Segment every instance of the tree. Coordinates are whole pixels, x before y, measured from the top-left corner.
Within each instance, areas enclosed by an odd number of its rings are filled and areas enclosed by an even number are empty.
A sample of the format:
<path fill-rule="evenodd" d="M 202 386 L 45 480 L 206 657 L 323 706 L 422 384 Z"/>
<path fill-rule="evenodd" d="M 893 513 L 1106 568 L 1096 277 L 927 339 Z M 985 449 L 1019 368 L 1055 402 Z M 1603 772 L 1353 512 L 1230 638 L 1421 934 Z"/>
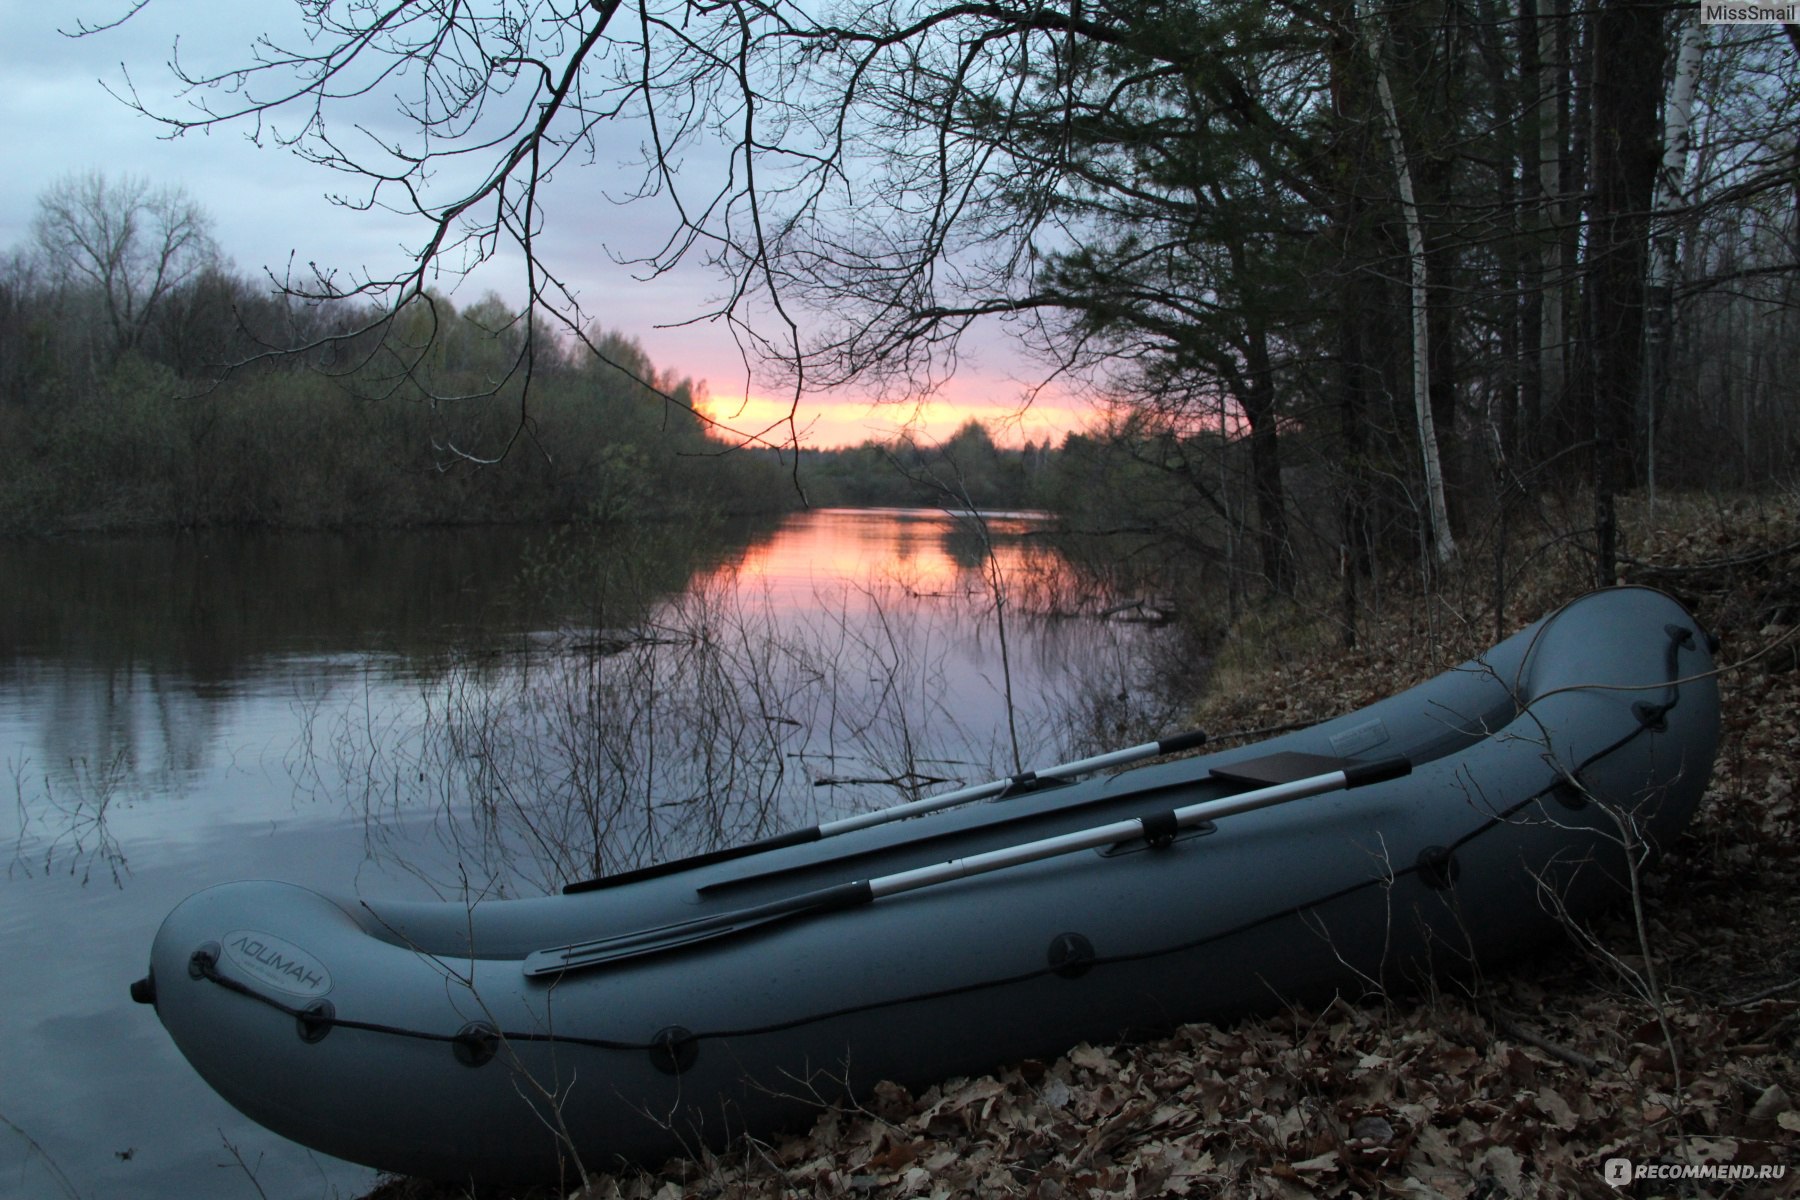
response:
<path fill-rule="evenodd" d="M 1430 390 L 1431 356 L 1430 312 L 1427 253 L 1413 179 L 1385 59 L 1385 38 L 1372 21 L 1366 44 L 1374 75 L 1384 136 L 1389 148 L 1408 246 L 1413 394 L 1434 556 L 1439 563 L 1448 562 L 1456 552 L 1450 525 Z"/>
<path fill-rule="evenodd" d="M 1688 151 L 1691 139 L 1694 98 L 1700 75 L 1707 26 L 1694 19 L 1683 26 L 1664 116 L 1663 157 L 1657 178 L 1653 208 L 1660 225 L 1653 238 L 1646 285 L 1648 306 L 1644 376 L 1643 419 L 1646 427 L 1645 478 L 1653 506 L 1656 492 L 1656 415 L 1667 407 L 1669 354 L 1671 342 L 1678 237 L 1673 215 L 1685 196 Z"/>
<path fill-rule="evenodd" d="M 31 234 L 48 276 L 66 286 L 93 293 L 103 311 L 112 358 L 140 347 L 174 292 L 218 264 L 219 252 L 211 234 L 211 219 L 181 188 L 157 187 L 141 176 L 112 180 L 99 171 L 67 175 L 40 196 Z"/>
<path fill-rule="evenodd" d="M 1592 165 L 1593 221 L 1588 246 L 1586 306 L 1595 455 L 1596 582 L 1606 586 L 1615 580 L 1618 553 L 1617 496 L 1634 483 L 1635 421 L 1643 363 L 1646 275 L 1653 189 L 1663 155 L 1657 115 L 1662 93 L 1665 36 L 1663 7 L 1638 0 L 1603 0 L 1594 16 L 1592 47 L 1594 138 Z"/>
<path fill-rule="evenodd" d="M 1042 355 L 1048 377 L 1075 370 L 1133 405 L 1189 421 L 1181 452 L 1211 453 L 1204 489 L 1247 460 L 1221 510 L 1254 513 L 1263 573 L 1280 592 L 1306 538 L 1342 569 L 1347 631 L 1374 552 L 1450 539 L 1449 495 L 1463 535 L 1489 482 L 1509 497 L 1547 482 L 1596 487 L 1592 545 L 1604 576 L 1617 550 L 1611 499 L 1632 482 L 1653 197 L 1668 10 L 1637 0 L 1574 6 L 1555 0 L 1331 0 L 1325 6 L 1240 0 L 719 0 L 483 0 L 475 4 L 328 1 L 300 6 L 303 37 L 264 37 L 244 59 L 217 69 L 177 68 L 193 106 L 154 114 L 178 131 L 240 123 L 361 185 L 344 203 L 395 209 L 420 221 L 417 249 L 395 272 L 356 278 L 321 269 L 296 294 L 379 300 L 388 332 L 443 274 L 505 254 L 524 270 L 526 306 L 497 387 L 528 390 L 542 323 L 584 340 L 590 324 L 542 241 L 549 192 L 585 161 L 615 166 L 621 143 L 643 148 L 635 179 L 608 174 L 611 197 L 665 205 L 670 226 L 636 261 L 652 275 L 696 256 L 721 269 L 727 283 L 711 311 L 803 388 L 857 381 L 930 388 L 976 322 L 1005 322 Z M 1708 311 L 1731 355 L 1673 354 L 1669 377 L 1717 373 L 1693 394 L 1720 397 L 1695 427 L 1757 451 L 1749 431 L 1784 392 L 1779 343 L 1726 289 L 1752 279 L 1772 307 L 1791 303 L 1792 117 L 1800 91 L 1790 30 L 1741 50 L 1724 40 L 1707 63 L 1742 64 L 1730 126 L 1720 120 L 1729 88 L 1699 92 L 1693 197 L 1682 216 L 1709 238 L 1671 302 Z M 1323 505 L 1290 506 L 1284 477 L 1298 467 Z M 1594 450 L 1591 473 L 1558 470 L 1574 447 Z M 1313 519 L 1337 501 L 1337 530 Z"/>

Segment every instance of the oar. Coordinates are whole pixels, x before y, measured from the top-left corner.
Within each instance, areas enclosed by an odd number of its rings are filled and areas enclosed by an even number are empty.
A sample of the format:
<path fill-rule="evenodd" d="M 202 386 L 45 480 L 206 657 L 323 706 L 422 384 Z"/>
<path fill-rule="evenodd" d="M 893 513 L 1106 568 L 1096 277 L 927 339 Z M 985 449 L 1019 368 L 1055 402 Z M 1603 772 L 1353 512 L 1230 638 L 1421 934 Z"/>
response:
<path fill-rule="evenodd" d="M 850 817 L 830 821 L 714 851 L 697 854 L 617 874 L 568 884 L 563 889 L 564 894 L 593 891 L 701 867 L 781 848 L 800 845 L 985 798 L 1031 790 L 1049 781 L 1071 778 L 1162 755 L 1177 753 L 1198 747 L 1208 739 L 1206 733 L 1196 730 L 1159 740 L 944 793 Z"/>
<path fill-rule="evenodd" d="M 846 909 L 919 889 L 1092 848 L 1140 838 L 1162 845 L 1179 831 L 1204 822 L 1342 789 L 1382 782 L 1409 774 L 1412 766 L 1406 758 L 1394 758 L 1345 768 L 1251 791 L 877 877 L 847 883 L 722 914 L 534 952 L 524 959 L 523 970 L 527 977 L 554 976 L 669 952 L 788 920 Z"/>

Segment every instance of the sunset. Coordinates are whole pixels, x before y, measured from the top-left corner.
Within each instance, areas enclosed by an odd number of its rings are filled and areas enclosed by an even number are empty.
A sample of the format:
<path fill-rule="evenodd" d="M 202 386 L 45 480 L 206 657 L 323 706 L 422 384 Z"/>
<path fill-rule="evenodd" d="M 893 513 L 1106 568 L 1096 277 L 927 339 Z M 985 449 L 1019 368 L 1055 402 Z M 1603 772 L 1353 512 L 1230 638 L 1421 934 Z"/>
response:
<path fill-rule="evenodd" d="M 941 390 L 939 395 L 925 401 L 849 399 L 828 396 L 780 397 L 758 392 L 726 399 L 712 389 L 700 406 L 705 416 L 719 425 L 718 437 L 755 434 L 778 444 L 790 438 L 788 422 L 791 411 L 800 443 L 808 448 L 826 449 L 856 445 L 868 440 L 887 442 L 905 438 L 928 445 L 944 440 L 971 419 L 987 426 L 997 444 L 1015 448 L 1028 443 L 1060 443 L 1065 434 L 1080 430 L 1094 419 L 1086 403 L 1049 390 L 1037 394 L 1025 408 L 1021 398 L 1008 403 L 998 397 L 1024 392 L 1014 380 L 967 371 Z"/>
<path fill-rule="evenodd" d="M 0 911 L 0 1196 L 77 1200 L 1077 1200 L 1346 1197 L 1787 1196 L 1800 1163 L 1800 814 L 1793 769 L 1800 738 L 1800 30 L 1790 4 L 1397 0 L 0 0 L 6 183 L 0 190 Z"/>

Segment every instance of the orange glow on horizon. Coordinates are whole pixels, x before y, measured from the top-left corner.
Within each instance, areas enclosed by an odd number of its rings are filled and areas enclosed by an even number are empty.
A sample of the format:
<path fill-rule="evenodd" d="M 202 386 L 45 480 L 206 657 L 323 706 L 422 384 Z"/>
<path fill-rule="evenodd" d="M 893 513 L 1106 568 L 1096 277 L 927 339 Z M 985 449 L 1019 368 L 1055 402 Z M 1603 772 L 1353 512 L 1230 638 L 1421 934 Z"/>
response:
<path fill-rule="evenodd" d="M 868 441 L 889 442 L 908 437 L 926 444 L 944 441 L 970 420 L 982 421 L 997 444 L 1010 448 L 1043 441 L 1060 444 L 1065 434 L 1082 430 L 1093 421 L 1093 412 L 1076 398 L 1045 393 L 1022 411 L 1016 402 L 948 396 L 908 401 L 872 402 L 866 399 L 803 397 L 797 407 L 792 397 L 753 393 L 731 396 L 709 395 L 695 405 L 704 417 L 722 427 L 714 430 L 716 437 L 755 435 L 781 445 L 794 435 L 788 424 L 791 415 L 800 444 L 807 449 L 834 449 L 855 446 Z"/>

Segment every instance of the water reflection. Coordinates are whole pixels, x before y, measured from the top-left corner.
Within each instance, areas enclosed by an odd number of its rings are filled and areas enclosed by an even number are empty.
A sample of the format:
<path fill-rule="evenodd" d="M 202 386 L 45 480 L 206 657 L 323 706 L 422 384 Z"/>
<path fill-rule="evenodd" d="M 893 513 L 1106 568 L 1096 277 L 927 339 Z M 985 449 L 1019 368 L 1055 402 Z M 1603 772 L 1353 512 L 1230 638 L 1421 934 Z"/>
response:
<path fill-rule="evenodd" d="M 931 791 L 1167 731 L 1146 666 L 1155 632 L 1100 617 L 1119 598 L 1064 561 L 1030 515 L 841 511 L 805 513 L 771 527 L 637 528 L 603 537 L 581 530 L 87 540 L 0 545 L 0 782 L 18 822 L 0 881 L 0 1007 L 16 1033 L 0 1083 L 0 1112 L 49 1157 L 0 1128 L 0 1178 L 38 1180 L 52 1159 L 82 1195 L 305 1198 L 361 1192 L 370 1173 L 316 1159 L 227 1111 L 125 995 L 161 915 L 189 892 L 232 878 L 272 875 L 344 895 L 516 894 Z M 156 1104 L 114 1104 L 126 1044 L 135 1095 L 154 1087 Z M 107 1037 L 67 1036 L 76 1019 Z M 246 1180 L 235 1151 L 259 1170 Z"/>
<path fill-rule="evenodd" d="M 375 833 L 408 811 L 436 810 L 443 839 L 459 849 L 456 877 L 431 881 L 443 889 L 466 888 L 472 871 L 486 893 L 538 890 L 917 796 L 925 789 L 986 779 L 1089 752 L 1124 725 L 1155 726 L 1154 691 L 1145 686 L 1147 630 L 1096 618 L 1108 598 L 1044 540 L 1045 522 L 1031 515 L 829 510 L 799 516 L 704 570 L 676 595 L 635 597 L 629 584 L 642 573 L 620 546 L 565 558 L 562 578 L 598 597 L 581 623 L 525 655 L 471 656 L 447 668 L 403 715 L 350 712 L 312 748 L 308 762 L 321 792 L 335 779 Z"/>
<path fill-rule="evenodd" d="M 60 852 L 119 868 L 130 849 L 105 836 L 107 815 L 181 794 L 201 798 L 194 811 L 257 813 L 269 799 L 327 801 L 379 825 L 425 807 L 442 810 L 449 840 L 470 837 L 498 881 L 533 888 L 761 832 L 1071 755 L 1158 723 L 1138 630 L 1097 618 L 1115 597 L 1057 553 L 1035 514 L 952 514 L 912 510 L 828 510 L 796 515 L 772 527 L 640 528 L 621 532 L 482 530 L 369 535 L 213 536 L 7 544 L 0 593 L 14 617 L 0 629 L 0 740 L 20 816 L 13 869 L 51 870 Z M 179 835 L 144 818 L 151 835 Z M 544 860 L 520 874 L 522 853 Z"/>

